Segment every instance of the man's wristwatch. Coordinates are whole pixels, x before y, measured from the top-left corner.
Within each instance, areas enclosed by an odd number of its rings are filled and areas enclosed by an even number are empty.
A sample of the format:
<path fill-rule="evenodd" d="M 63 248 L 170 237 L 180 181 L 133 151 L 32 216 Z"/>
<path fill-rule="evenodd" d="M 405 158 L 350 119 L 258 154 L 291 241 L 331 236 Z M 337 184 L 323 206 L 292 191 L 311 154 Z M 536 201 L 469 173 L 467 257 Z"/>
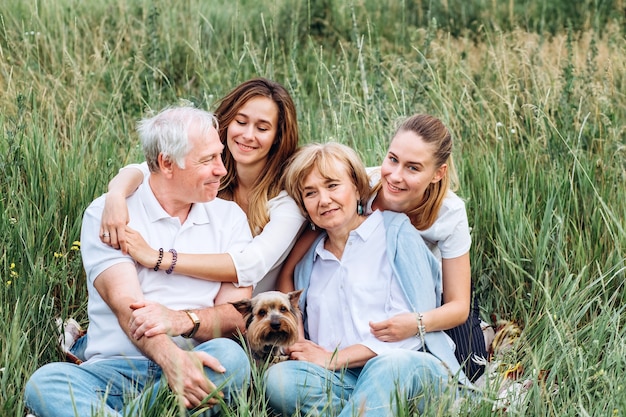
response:
<path fill-rule="evenodd" d="M 187 338 L 191 338 L 195 335 L 199 328 L 200 324 L 200 320 L 197 314 L 192 311 L 188 310 L 184 310 L 184 311 L 194 323 L 194 327 L 193 328 L 190 332 L 185 334 L 181 334 L 182 337 Z"/>

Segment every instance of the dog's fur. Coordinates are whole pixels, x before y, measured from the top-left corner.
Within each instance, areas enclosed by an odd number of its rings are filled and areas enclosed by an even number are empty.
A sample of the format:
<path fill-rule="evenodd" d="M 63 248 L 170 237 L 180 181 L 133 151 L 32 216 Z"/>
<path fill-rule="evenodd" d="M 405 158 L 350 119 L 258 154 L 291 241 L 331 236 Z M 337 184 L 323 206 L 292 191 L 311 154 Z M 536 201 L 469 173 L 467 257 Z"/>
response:
<path fill-rule="evenodd" d="M 495 334 L 488 348 L 488 358 L 474 358 L 474 362 L 485 364 L 485 372 L 475 383 L 477 387 L 495 390 L 496 397 L 492 409 L 493 411 L 512 412 L 519 412 L 524 404 L 527 392 L 532 384 L 531 380 L 520 381 L 524 373 L 523 367 L 517 359 L 522 329 L 515 321 L 498 320 L 495 327 Z"/>
<path fill-rule="evenodd" d="M 288 359 L 284 349 L 296 343 L 299 338 L 298 327 L 300 316 L 300 310 L 298 304 L 302 289 L 287 294 L 277 291 L 269 291 L 261 293 L 250 299 L 245 299 L 231 303 L 242 315 L 246 323 L 246 339 L 251 356 L 259 364 L 273 364 Z"/>
<path fill-rule="evenodd" d="M 521 335 L 522 331 L 521 327 L 517 323 L 513 321 L 499 320 L 496 325 L 494 338 L 489 346 L 488 352 L 490 362 L 495 357 L 502 356 L 506 353 L 514 349 Z"/>
<path fill-rule="evenodd" d="M 525 342 L 523 338 L 524 334 L 521 324 L 514 321 L 496 320 L 492 317 L 495 324 L 495 331 L 493 335 L 485 335 L 485 340 L 488 341 L 488 358 L 475 356 L 471 359 L 476 363 L 485 366 L 485 371 L 474 383 L 474 388 L 484 395 L 484 399 L 492 402 L 492 410 L 500 415 L 508 413 L 516 415 L 523 415 L 526 405 L 527 394 L 533 385 L 538 383 L 541 389 L 549 395 L 555 395 L 559 389 L 557 382 L 548 383 L 549 371 L 533 369 L 527 373 L 518 358 L 523 355 Z M 456 405 L 462 404 L 467 397 L 460 397 Z"/>
<path fill-rule="evenodd" d="M 485 365 L 485 372 L 475 384 L 479 385 L 483 384 L 487 378 L 493 380 L 499 377 L 510 380 L 514 380 L 521 376 L 522 371 L 520 363 L 510 361 L 516 356 L 516 350 L 522 331 L 521 327 L 516 323 L 511 321 L 499 320 L 495 327 L 495 333 L 488 347 L 488 358 L 483 358 L 473 357 L 474 362 Z"/>

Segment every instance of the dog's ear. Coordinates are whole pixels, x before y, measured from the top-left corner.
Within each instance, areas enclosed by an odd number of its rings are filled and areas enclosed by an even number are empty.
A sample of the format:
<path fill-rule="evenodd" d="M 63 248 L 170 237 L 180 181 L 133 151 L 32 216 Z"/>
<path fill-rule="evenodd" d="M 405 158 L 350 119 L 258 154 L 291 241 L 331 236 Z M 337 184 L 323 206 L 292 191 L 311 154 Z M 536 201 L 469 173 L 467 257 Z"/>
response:
<path fill-rule="evenodd" d="M 242 299 L 242 300 L 235 302 L 230 302 L 244 317 L 252 312 L 252 303 L 250 299 Z"/>
<path fill-rule="evenodd" d="M 299 307 L 299 300 L 303 290 L 299 290 L 290 292 L 287 294 L 289 298 L 291 304 L 294 309 L 298 309 Z"/>

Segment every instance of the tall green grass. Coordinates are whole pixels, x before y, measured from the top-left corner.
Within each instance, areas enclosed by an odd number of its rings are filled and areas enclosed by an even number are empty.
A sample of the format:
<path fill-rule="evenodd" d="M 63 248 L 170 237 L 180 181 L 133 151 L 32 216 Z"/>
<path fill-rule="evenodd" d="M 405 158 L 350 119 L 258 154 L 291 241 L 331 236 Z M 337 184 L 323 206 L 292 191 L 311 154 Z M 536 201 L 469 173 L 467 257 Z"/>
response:
<path fill-rule="evenodd" d="M 23 384 L 39 365 L 62 358 L 56 349 L 55 317 L 73 316 L 86 322 L 86 291 L 79 253 L 76 249 L 83 209 L 106 189 L 107 182 L 123 164 L 142 159 L 133 127 L 147 108 L 158 109 L 183 98 L 211 110 L 216 99 L 244 80 L 260 74 L 285 84 L 297 105 L 302 142 L 336 140 L 355 147 L 369 166 L 380 163 L 397 119 L 415 112 L 428 112 L 443 119 L 456 139 L 455 158 L 461 174 L 460 195 L 466 199 L 472 231 L 472 272 L 484 315 L 517 320 L 525 327 L 518 357 L 532 380 L 541 369 L 549 371 L 546 383 L 533 385 L 523 415 L 539 416 L 622 415 L 626 407 L 625 301 L 626 255 L 626 70 L 623 1 L 579 2 L 573 7 L 566 1 L 452 2 L 343 2 L 324 0 L 298 2 L 237 0 L 218 6 L 210 2 L 177 0 L 92 2 L 64 0 L 53 2 L 8 2 L 0 12 L 0 369 L 0 414 L 21 416 Z M 240 399 L 233 415 L 263 415 L 267 412 L 258 376 L 250 397 Z M 464 415 L 498 415 L 486 401 L 460 413 Z M 432 403 L 426 415 L 446 415 L 442 408 Z M 176 415 L 164 405 L 145 413 Z M 402 415 L 414 415 L 409 404 Z"/>

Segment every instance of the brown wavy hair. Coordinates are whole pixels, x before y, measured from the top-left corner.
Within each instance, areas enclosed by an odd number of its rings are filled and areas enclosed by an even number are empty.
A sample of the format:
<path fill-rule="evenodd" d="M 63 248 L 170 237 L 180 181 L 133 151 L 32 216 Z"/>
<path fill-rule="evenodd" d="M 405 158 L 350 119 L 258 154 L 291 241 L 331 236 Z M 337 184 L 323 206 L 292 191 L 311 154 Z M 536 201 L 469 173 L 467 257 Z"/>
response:
<path fill-rule="evenodd" d="M 241 84 L 220 100 L 215 113 L 219 121 L 219 134 L 221 142 L 225 145 L 222 155 L 227 172 L 221 183 L 218 197 L 233 201 L 238 182 L 236 167 L 236 163 L 226 143 L 227 139 L 227 129 L 243 105 L 253 98 L 261 96 L 266 97 L 274 101 L 278 109 L 278 119 L 276 135 L 267 157 L 267 162 L 260 175 L 249 194 L 248 223 L 254 235 L 258 235 L 269 221 L 269 213 L 267 207 L 268 201 L 276 196 L 281 190 L 281 184 L 279 180 L 285 167 L 285 163 L 296 150 L 298 143 L 298 130 L 296 109 L 291 96 L 281 84 L 264 78 L 254 78 Z"/>
<path fill-rule="evenodd" d="M 435 165 L 437 168 L 447 163 L 447 171 L 440 181 L 430 184 L 425 191 L 422 201 L 415 207 L 406 213 L 415 227 L 419 230 L 425 230 L 433 225 L 438 215 L 444 199 L 448 190 L 455 191 L 458 187 L 458 178 L 452 155 L 453 141 L 450 133 L 442 121 L 433 116 L 425 114 L 416 114 L 404 120 L 397 129 L 393 137 L 402 132 L 413 132 L 426 143 L 431 144 L 434 150 Z M 382 186 L 380 179 L 373 189 L 373 193 L 378 193 Z"/>

